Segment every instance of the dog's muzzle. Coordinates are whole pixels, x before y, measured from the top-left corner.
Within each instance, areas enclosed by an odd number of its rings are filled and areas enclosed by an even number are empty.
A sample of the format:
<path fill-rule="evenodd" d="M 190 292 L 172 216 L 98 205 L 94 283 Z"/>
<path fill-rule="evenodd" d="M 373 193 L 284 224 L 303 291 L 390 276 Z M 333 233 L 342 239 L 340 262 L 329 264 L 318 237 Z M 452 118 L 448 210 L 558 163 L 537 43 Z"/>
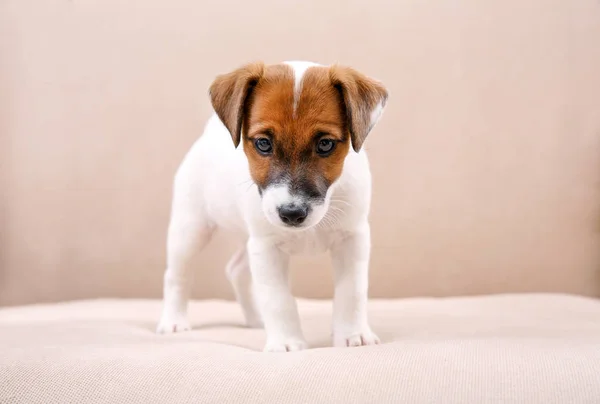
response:
<path fill-rule="evenodd" d="M 279 217 L 283 223 L 289 226 L 300 226 L 304 222 L 308 215 L 309 211 L 309 207 L 304 204 L 299 205 L 297 204 L 286 204 L 278 207 L 278 211 Z"/>

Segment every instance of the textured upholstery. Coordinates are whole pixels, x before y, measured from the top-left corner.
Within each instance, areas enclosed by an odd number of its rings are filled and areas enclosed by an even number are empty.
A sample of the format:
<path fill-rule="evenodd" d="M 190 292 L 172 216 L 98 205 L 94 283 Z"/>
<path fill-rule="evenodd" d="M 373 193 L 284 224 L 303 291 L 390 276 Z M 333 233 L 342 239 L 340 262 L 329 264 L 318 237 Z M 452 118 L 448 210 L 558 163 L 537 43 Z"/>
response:
<path fill-rule="evenodd" d="M 330 302 L 301 300 L 300 310 L 306 336 L 312 349 L 295 353 L 259 353 L 265 338 L 263 330 L 243 329 L 240 308 L 233 303 L 220 301 L 194 302 L 191 307 L 192 332 L 166 336 L 156 335 L 153 330 L 160 305 L 158 301 L 131 301 L 105 300 L 25 307 L 0 310 L 0 403 L 22 404 L 75 403 L 220 403 L 341 403 L 412 403 L 477 404 L 500 403 L 545 404 L 600 403 L 600 301 L 564 295 L 506 295 L 468 298 L 387 300 L 372 301 L 370 307 L 373 326 L 383 340 L 384 345 L 358 348 L 330 348 Z"/>

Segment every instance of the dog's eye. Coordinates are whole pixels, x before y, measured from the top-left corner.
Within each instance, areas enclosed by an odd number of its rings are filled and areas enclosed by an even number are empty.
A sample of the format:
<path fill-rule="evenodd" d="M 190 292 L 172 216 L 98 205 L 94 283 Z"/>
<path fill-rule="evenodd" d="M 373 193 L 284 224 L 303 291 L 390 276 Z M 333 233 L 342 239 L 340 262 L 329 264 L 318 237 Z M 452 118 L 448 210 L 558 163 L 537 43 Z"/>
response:
<path fill-rule="evenodd" d="M 255 144 L 256 149 L 262 154 L 270 154 L 272 151 L 272 146 L 271 141 L 267 138 L 258 138 L 260 139 L 256 139 L 254 144 Z"/>
<path fill-rule="evenodd" d="M 322 156 L 325 156 L 330 154 L 333 150 L 335 146 L 335 142 L 334 140 L 325 138 L 326 139 L 320 139 L 317 144 L 317 153 Z"/>

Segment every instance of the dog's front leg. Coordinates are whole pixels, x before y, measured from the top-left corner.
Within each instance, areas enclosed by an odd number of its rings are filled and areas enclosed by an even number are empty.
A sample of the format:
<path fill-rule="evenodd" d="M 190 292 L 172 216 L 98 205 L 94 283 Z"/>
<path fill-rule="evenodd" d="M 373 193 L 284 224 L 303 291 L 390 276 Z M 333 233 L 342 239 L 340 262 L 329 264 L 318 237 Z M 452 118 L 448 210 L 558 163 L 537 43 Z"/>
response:
<path fill-rule="evenodd" d="M 252 274 L 258 307 L 262 316 L 267 336 L 265 351 L 279 352 L 294 351 L 305 349 L 307 345 L 302 334 L 296 302 L 289 289 L 288 272 L 289 256 L 281 251 L 273 242 L 267 239 L 261 239 L 251 238 L 248 243 L 248 249 L 250 268 Z"/>
<path fill-rule="evenodd" d="M 368 287 L 368 272 L 370 252 L 370 229 L 368 224 L 364 224 L 359 230 L 346 235 L 332 246 L 331 252 L 334 270 L 335 293 L 333 307 L 333 333 L 335 346 L 357 346 L 378 344 L 380 339 L 372 332 L 368 322 L 367 313 Z"/>

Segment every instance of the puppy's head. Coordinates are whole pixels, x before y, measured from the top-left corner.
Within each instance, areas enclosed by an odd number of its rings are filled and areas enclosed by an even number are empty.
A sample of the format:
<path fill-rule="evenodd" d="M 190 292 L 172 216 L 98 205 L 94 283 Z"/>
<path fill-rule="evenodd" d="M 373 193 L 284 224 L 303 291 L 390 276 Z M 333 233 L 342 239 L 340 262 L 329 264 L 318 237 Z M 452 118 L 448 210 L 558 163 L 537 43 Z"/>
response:
<path fill-rule="evenodd" d="M 351 148 L 358 153 L 369 132 L 378 120 L 387 99 L 387 92 L 381 84 L 348 67 L 334 66 L 328 67 L 299 62 L 266 66 L 259 63 L 244 66 L 230 73 L 217 77 L 210 88 L 211 101 L 217 114 L 229 131 L 236 147 L 241 143 L 249 163 L 250 172 L 262 198 L 262 208 L 269 221 L 274 225 L 292 229 L 304 229 L 316 225 L 324 216 L 329 206 L 330 188 L 341 175 L 345 159 Z"/>

